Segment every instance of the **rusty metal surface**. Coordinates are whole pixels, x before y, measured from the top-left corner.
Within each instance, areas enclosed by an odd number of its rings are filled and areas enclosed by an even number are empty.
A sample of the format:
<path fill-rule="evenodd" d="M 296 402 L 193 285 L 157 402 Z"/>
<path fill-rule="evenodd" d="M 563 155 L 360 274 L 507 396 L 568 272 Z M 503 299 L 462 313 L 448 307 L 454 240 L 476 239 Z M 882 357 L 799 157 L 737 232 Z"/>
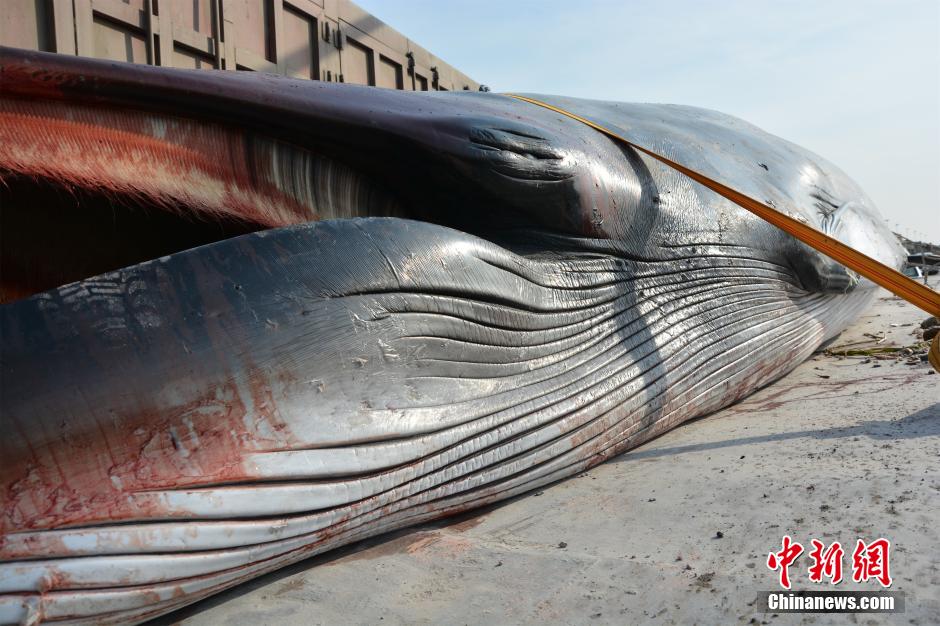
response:
<path fill-rule="evenodd" d="M 263 230 L 95 276 L 0 307 L 3 456 L 0 562 L 0 621 L 61 620 L 126 623 L 159 615 L 284 565 L 362 538 L 495 502 L 585 470 L 699 415 L 727 406 L 787 372 L 848 324 L 873 298 L 871 286 L 666 167 L 621 148 L 581 123 L 493 94 L 421 94 L 236 73 L 182 72 L 4 50 L 1 171 L 91 187 L 208 217 L 226 211 L 259 221 Z M 838 169 L 806 151 L 728 116 L 687 107 L 565 101 L 565 107 L 625 128 L 648 144 L 751 193 L 785 205 L 818 227 L 890 263 L 898 247 L 859 188 Z M 311 154 L 356 173 L 337 179 L 312 176 L 312 195 L 290 195 L 284 177 L 248 164 L 278 141 L 291 144 L 290 173 Z M 342 218 L 285 227 L 314 216 L 310 198 L 342 188 L 352 179 L 385 190 L 400 216 L 365 218 L 353 195 L 332 205 Z M 218 133 L 224 163 L 215 181 L 230 192 L 192 199 L 185 174 L 212 169 L 197 149 Z M 44 144 L 11 121 L 25 102 L 45 121 L 80 122 L 83 130 Z M 83 159 L 55 151 L 74 139 L 110 137 L 117 131 L 127 142 Z M 163 170 L 132 180 L 134 149 L 160 151 Z M 265 200 L 238 203 L 248 188 L 266 190 Z M 416 189 L 405 175 L 418 168 L 429 183 Z M 282 211 L 268 198 L 298 200 Z M 122 127 L 117 114 L 139 116 Z"/>

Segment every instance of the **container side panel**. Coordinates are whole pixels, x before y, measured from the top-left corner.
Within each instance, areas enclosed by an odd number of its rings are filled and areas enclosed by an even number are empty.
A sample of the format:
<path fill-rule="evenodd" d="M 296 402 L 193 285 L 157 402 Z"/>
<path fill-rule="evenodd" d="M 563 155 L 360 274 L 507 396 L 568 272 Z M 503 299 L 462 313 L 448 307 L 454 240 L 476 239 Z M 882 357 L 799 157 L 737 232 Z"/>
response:
<path fill-rule="evenodd" d="M 174 28 L 187 28 L 206 37 L 212 37 L 214 32 L 212 0 L 172 0 L 171 6 Z"/>
<path fill-rule="evenodd" d="M 345 82 L 364 85 L 375 85 L 372 67 L 373 61 L 373 54 L 372 50 L 351 38 L 347 38 L 341 53 L 341 60 L 342 72 Z"/>
<path fill-rule="evenodd" d="M 191 69 L 215 69 L 215 60 L 211 56 L 202 54 L 177 46 L 174 50 L 173 55 L 173 67 Z"/>
<path fill-rule="evenodd" d="M 52 35 L 51 20 L 52 16 L 48 10 L 48 3 L 42 0 L 4 0 L 0 14 L 0 45 L 29 49 L 48 51 L 55 51 L 54 42 Z"/>
<path fill-rule="evenodd" d="M 274 52 L 271 3 L 267 0 L 236 0 L 225 5 L 235 15 L 227 15 L 227 19 L 233 19 L 235 26 L 235 40 L 237 48 L 242 48 L 248 51 L 253 55 L 271 62 L 275 61 Z"/>
<path fill-rule="evenodd" d="M 376 80 L 376 86 L 395 89 L 403 89 L 403 74 L 401 65 L 383 55 L 380 55 Z"/>
<path fill-rule="evenodd" d="M 283 16 L 283 24 L 284 28 L 279 59 L 283 62 L 286 74 L 294 77 L 312 79 L 318 78 L 317 47 L 317 23 L 316 19 L 293 9 L 285 4 Z"/>
<path fill-rule="evenodd" d="M 144 64 L 148 62 L 146 39 L 144 35 L 132 28 L 95 15 L 93 22 L 94 57 L 100 58 Z"/>

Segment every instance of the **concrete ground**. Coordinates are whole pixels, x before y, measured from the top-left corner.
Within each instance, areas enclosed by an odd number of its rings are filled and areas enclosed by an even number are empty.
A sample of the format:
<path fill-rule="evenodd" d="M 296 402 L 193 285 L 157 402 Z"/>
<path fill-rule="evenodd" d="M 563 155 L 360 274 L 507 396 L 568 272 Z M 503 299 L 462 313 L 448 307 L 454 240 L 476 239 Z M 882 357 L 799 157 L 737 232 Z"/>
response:
<path fill-rule="evenodd" d="M 209 599 L 162 621 L 188 624 L 482 624 L 486 623 L 687 624 L 937 624 L 940 616 L 940 378 L 920 358 L 837 357 L 821 353 L 779 381 L 737 405 L 684 426 L 590 472 L 477 513 L 373 539 L 301 563 Z M 906 612 L 892 615 L 765 614 L 757 593 L 777 588 L 777 574 L 765 567 L 768 552 L 779 550 L 784 533 L 810 548 L 810 538 L 846 546 L 845 573 L 851 578 L 851 552 L 857 539 L 890 538 L 893 589 L 906 593 Z M 884 292 L 870 311 L 831 345 L 878 348 L 913 345 L 923 313 Z M 820 588 L 807 580 L 807 554 L 789 569 L 795 589 Z M 843 584 L 836 589 L 880 590 L 878 583 Z"/>

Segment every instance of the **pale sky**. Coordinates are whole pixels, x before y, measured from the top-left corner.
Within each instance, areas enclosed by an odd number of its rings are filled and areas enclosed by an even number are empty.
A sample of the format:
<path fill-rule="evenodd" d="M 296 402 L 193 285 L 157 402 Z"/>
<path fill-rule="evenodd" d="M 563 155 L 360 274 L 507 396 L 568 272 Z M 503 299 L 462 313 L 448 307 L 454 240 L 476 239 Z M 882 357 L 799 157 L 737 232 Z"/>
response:
<path fill-rule="evenodd" d="M 698 0 L 355 0 L 359 5 L 460 70 L 497 91 L 537 92 L 607 100 L 677 103 L 705 107 L 733 114 L 822 155 L 852 176 L 872 198 L 893 229 L 912 238 L 940 243 L 940 0 Z"/>

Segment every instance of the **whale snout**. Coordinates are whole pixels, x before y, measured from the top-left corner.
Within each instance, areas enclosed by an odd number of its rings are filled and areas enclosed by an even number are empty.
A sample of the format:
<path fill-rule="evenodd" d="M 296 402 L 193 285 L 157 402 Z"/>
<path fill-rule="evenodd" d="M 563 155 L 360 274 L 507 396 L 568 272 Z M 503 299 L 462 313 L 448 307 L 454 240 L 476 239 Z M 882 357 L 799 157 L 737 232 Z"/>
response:
<path fill-rule="evenodd" d="M 827 227 L 826 232 L 855 249 L 891 267 L 900 268 L 906 258 L 906 251 L 900 243 L 897 237 L 889 228 L 886 220 L 876 211 L 868 199 L 864 201 L 849 201 L 834 212 Z"/>

